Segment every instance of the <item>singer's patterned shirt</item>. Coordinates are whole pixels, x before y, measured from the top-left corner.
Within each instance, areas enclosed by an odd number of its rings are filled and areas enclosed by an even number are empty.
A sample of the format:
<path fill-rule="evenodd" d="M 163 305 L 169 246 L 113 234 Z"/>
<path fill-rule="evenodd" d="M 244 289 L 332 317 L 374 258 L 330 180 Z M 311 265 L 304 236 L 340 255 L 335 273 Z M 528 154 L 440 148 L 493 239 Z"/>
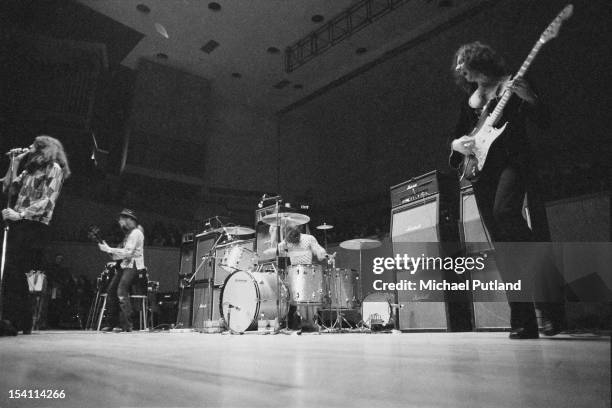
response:
<path fill-rule="evenodd" d="M 39 169 L 32 173 L 24 171 L 14 180 L 14 185 L 20 186 L 19 192 L 14 210 L 22 214 L 23 218 L 27 220 L 37 221 L 48 225 L 52 217 L 56 202 L 60 192 L 64 179 L 64 175 L 60 166 L 55 162 L 44 168 Z"/>

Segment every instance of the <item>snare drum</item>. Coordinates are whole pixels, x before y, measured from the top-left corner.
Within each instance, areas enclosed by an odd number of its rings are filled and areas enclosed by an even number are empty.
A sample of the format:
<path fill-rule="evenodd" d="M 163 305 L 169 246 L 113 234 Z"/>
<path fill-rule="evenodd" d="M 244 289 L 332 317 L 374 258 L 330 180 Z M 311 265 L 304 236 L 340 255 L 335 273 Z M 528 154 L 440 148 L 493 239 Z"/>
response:
<path fill-rule="evenodd" d="M 333 268 L 326 272 L 330 292 L 331 308 L 351 309 L 357 306 L 357 302 L 359 279 L 357 271 L 350 269 Z"/>
<path fill-rule="evenodd" d="M 364 298 L 362 305 L 362 319 L 365 325 L 369 328 L 385 328 L 393 325 L 393 312 L 391 304 L 393 299 L 393 295 L 389 293 L 372 293 Z"/>
<path fill-rule="evenodd" d="M 222 316 L 228 326 L 232 331 L 240 333 L 250 329 L 257 329 L 257 320 L 273 320 L 282 321 L 288 313 L 289 294 L 286 286 L 278 277 L 277 273 L 246 271 L 235 271 L 225 280 L 220 299 L 220 308 Z"/>
<path fill-rule="evenodd" d="M 328 291 L 324 277 L 323 270 L 321 265 L 292 265 L 287 268 L 287 275 L 286 280 L 291 296 L 292 303 L 297 304 L 302 304 L 306 303 L 313 304 L 321 304 L 325 302 L 326 296 Z"/>

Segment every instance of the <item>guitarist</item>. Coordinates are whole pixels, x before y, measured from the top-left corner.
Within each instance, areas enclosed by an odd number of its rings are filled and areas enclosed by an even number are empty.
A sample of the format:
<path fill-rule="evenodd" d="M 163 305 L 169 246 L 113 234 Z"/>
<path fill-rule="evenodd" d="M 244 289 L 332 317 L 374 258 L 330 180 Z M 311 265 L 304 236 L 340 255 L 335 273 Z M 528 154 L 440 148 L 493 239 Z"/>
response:
<path fill-rule="evenodd" d="M 108 287 L 108 326 L 103 328 L 102 331 L 109 332 L 132 332 L 132 309 L 129 294 L 130 288 L 139 270 L 145 269 L 144 258 L 144 230 L 140 224 L 134 211 L 129 209 L 123 209 L 119 215 L 118 223 L 125 233 L 124 241 L 120 247 L 112 248 L 104 241 L 98 244 L 100 250 L 110 254 L 113 260 L 120 261 L 115 274 Z"/>
<path fill-rule="evenodd" d="M 530 151 L 526 128 L 527 119 L 533 122 L 542 130 L 549 125 L 549 114 L 528 82 L 521 78 L 512 80 L 503 58 L 489 46 L 478 41 L 460 46 L 454 57 L 452 69 L 457 84 L 468 93 L 468 97 L 461 107 L 460 116 L 451 145 L 450 166 L 458 170 L 465 156 L 471 153 L 474 143 L 468 135 L 475 127 L 481 117 L 486 117 L 494 108 L 503 91 L 507 90 L 512 93 L 499 124 L 508 122 L 506 129 L 491 146 L 486 162 L 476 180 L 471 180 L 477 205 L 483 220 L 495 243 L 534 242 L 534 235 L 521 214 L 530 174 Z M 538 327 L 533 302 L 510 302 L 511 316 L 511 339 L 538 338 Z M 516 280 L 516 274 L 521 262 L 517 257 L 510 245 L 496 245 L 496 258 L 501 276 L 506 281 Z M 553 309 L 539 304 L 544 318 L 545 334 L 552 335 L 560 332 L 563 319 Z M 520 256 L 529 257 L 528 253 Z"/>

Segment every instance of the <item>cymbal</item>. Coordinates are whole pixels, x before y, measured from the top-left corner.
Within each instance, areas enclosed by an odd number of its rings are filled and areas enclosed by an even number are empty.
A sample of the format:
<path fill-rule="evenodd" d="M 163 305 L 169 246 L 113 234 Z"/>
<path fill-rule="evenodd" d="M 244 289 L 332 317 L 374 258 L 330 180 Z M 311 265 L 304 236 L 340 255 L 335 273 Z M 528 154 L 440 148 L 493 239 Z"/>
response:
<path fill-rule="evenodd" d="M 306 215 L 298 213 L 288 212 L 284 212 L 276 214 L 270 214 L 263 217 L 262 220 L 265 223 L 271 225 L 276 225 L 279 220 L 281 225 L 285 225 L 289 223 L 296 225 L 300 225 L 308 223 L 310 221 L 310 217 Z"/>
<path fill-rule="evenodd" d="M 232 226 L 230 227 L 223 227 L 223 230 L 229 235 L 246 235 L 255 233 L 255 230 L 247 227 L 241 226 Z"/>
<path fill-rule="evenodd" d="M 371 249 L 376 248 L 381 246 L 383 244 L 378 240 L 369 239 L 361 238 L 349 240 L 340 243 L 340 247 L 351 250 L 358 250 Z"/>
<path fill-rule="evenodd" d="M 333 229 L 334 227 L 333 225 L 329 225 L 325 223 L 323 223 L 323 224 L 316 227 L 316 229 L 322 230 L 326 230 Z"/>

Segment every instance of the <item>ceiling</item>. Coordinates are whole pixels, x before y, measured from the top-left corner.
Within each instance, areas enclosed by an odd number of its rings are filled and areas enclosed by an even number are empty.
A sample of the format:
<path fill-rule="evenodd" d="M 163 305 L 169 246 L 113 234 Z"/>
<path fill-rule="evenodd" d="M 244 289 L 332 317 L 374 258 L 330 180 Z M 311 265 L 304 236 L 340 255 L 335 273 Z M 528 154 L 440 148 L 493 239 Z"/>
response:
<path fill-rule="evenodd" d="M 340 78 L 379 58 L 384 54 L 426 33 L 478 5 L 485 0 L 409 0 L 387 14 L 290 73 L 286 73 L 284 67 L 283 50 L 327 22 L 358 0 L 280 0 L 216 1 L 222 8 L 217 11 L 209 9 L 209 0 L 77 0 L 82 4 L 142 34 L 142 38 L 120 63 L 134 69 L 139 59 L 144 57 L 210 80 L 215 94 L 232 103 L 244 104 L 256 111 L 274 113 L 304 98 Z M 220 44 L 209 54 L 200 50 L 211 39 Z M 291 81 L 282 90 L 273 86 L 283 80 Z M 324 20 L 318 23 L 312 21 L 313 15 L 322 15 Z M 267 51 L 269 47 L 275 47 L 281 51 L 273 55 Z M 137 5 L 145 5 L 150 11 L 140 12 Z M 365 53 L 356 53 L 357 48 L 365 48 Z M 158 58 L 159 53 L 165 54 L 167 59 Z M 163 29 L 156 28 L 156 23 L 162 25 Z M 388 0 L 374 0 L 384 3 Z"/>

